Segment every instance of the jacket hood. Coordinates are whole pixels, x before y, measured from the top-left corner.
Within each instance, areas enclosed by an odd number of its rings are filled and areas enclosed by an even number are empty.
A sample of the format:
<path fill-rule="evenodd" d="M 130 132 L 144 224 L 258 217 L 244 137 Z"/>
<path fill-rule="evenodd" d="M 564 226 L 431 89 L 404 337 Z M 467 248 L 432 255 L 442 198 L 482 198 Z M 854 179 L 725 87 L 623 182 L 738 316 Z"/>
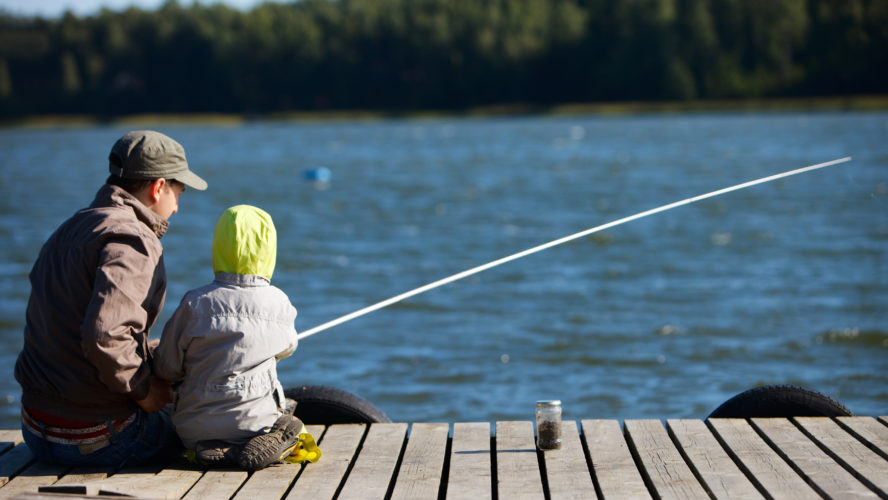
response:
<path fill-rule="evenodd" d="M 271 216 L 259 208 L 247 205 L 238 205 L 226 209 L 220 217 L 215 228 L 212 249 L 212 258 L 214 273 L 252 274 L 262 276 L 270 280 L 274 271 L 276 260 L 276 231 Z"/>

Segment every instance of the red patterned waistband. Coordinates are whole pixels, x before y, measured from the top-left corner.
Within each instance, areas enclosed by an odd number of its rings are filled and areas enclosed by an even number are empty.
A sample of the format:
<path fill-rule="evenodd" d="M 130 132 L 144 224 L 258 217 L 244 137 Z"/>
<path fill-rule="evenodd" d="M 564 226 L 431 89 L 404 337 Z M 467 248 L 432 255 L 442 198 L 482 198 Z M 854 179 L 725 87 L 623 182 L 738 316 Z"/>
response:
<path fill-rule="evenodd" d="M 110 428 L 108 422 L 77 422 L 77 427 L 64 427 L 50 424 L 35 417 L 26 408 L 22 407 L 22 421 L 26 429 L 32 433 L 51 442 L 69 445 L 77 445 L 92 444 L 108 439 Z M 119 433 L 125 429 L 135 420 L 136 412 L 110 423 L 114 428 L 115 432 Z M 37 411 L 30 410 L 34 413 L 42 413 Z"/>

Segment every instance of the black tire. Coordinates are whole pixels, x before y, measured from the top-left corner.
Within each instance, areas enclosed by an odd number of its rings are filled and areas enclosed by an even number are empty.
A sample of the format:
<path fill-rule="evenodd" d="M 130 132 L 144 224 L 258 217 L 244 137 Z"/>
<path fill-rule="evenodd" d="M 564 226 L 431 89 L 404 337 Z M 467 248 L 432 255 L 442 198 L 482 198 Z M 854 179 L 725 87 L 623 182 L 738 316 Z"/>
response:
<path fill-rule="evenodd" d="M 806 416 L 823 416 L 827 417 L 848 416 L 853 415 L 845 406 L 827 396 L 820 393 L 799 387 L 786 385 L 773 385 L 760 387 L 748 390 L 737 395 L 728 400 L 711 413 L 707 418 L 764 418 Z"/>
<path fill-rule="evenodd" d="M 327 425 L 349 423 L 368 423 L 391 422 L 387 415 L 367 400 L 346 391 L 330 386 L 301 386 L 285 389 L 285 397 L 298 401 L 294 414 L 306 424 Z"/>

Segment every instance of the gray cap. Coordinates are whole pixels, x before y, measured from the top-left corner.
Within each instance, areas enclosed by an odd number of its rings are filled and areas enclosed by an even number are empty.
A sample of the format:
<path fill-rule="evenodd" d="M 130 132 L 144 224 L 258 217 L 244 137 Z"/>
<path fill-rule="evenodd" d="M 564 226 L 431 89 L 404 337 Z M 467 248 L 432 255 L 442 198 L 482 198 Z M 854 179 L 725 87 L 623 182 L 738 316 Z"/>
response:
<path fill-rule="evenodd" d="M 173 179 L 197 190 L 203 190 L 207 189 L 207 182 L 189 170 L 184 149 L 181 144 L 169 137 L 159 132 L 147 130 L 131 131 L 122 137 L 113 145 L 109 159 L 110 163 L 109 168 L 111 173 L 122 178 L 151 180 L 159 178 Z"/>

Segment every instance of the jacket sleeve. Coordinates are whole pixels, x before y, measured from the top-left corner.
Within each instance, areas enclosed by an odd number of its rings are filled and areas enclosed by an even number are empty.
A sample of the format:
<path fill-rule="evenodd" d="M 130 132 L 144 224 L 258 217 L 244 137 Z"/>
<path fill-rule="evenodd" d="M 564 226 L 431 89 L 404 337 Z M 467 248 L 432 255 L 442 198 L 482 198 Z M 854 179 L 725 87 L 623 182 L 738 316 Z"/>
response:
<path fill-rule="evenodd" d="M 298 345 L 297 332 L 292 324 L 292 320 L 295 320 L 297 313 L 296 309 L 288 302 L 289 307 L 291 310 L 292 318 L 290 323 L 291 327 L 287 329 L 285 335 L 286 337 L 284 341 L 286 346 L 282 351 L 275 355 L 275 359 L 279 361 L 292 355 L 296 350 Z"/>
<path fill-rule="evenodd" d="M 191 330 L 191 321 L 194 316 L 185 296 L 165 326 L 158 347 L 154 350 L 153 365 L 155 375 L 170 382 L 177 382 L 183 379 L 185 374 L 184 363 L 190 337 L 187 333 Z"/>
<path fill-rule="evenodd" d="M 157 280 L 163 278 L 156 273 L 160 255 L 149 250 L 137 235 L 122 235 L 105 244 L 99 258 L 91 299 L 81 326 L 82 346 L 85 356 L 97 369 L 100 380 L 113 392 L 128 394 L 135 400 L 144 399 L 149 391 L 151 369 L 147 361 L 147 343 L 148 313 L 145 308 L 151 290 L 158 286 Z"/>

